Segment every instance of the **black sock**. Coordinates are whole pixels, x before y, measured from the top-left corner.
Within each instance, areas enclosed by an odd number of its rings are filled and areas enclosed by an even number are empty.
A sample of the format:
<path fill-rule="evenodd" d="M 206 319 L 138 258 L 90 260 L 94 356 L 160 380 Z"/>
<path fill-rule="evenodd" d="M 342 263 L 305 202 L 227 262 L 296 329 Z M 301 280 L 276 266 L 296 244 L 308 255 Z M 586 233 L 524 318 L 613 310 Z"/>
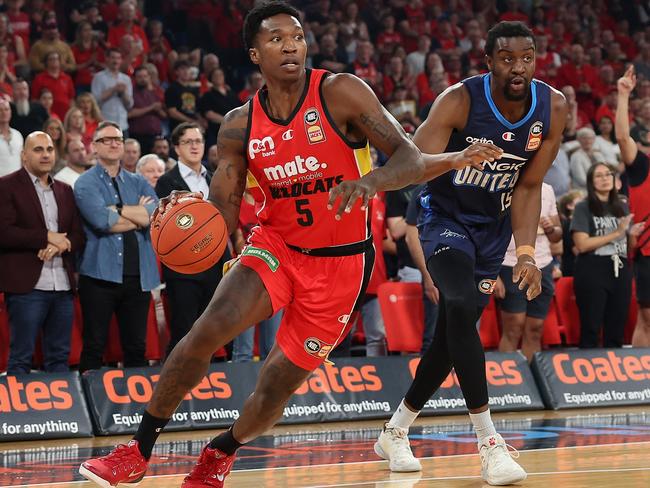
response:
<path fill-rule="evenodd" d="M 169 419 L 161 419 L 150 414 L 145 410 L 142 420 L 136 433 L 133 438 L 138 441 L 141 454 L 148 460 L 151 456 L 152 449 L 158 437 L 169 421 Z"/>
<path fill-rule="evenodd" d="M 218 449 L 229 456 L 235 453 L 236 450 L 244 444 L 238 442 L 234 437 L 232 433 L 232 428 L 227 431 L 212 439 L 208 446 L 213 449 Z"/>

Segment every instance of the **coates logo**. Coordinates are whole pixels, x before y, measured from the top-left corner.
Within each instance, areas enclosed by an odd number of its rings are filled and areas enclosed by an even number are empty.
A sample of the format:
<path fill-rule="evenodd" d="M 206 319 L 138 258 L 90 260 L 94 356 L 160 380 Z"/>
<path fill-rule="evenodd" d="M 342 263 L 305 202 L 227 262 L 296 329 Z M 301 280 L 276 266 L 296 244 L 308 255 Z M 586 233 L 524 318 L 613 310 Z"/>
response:
<path fill-rule="evenodd" d="M 502 134 L 502 139 L 509 142 L 514 141 L 515 137 L 514 133 L 510 132 L 506 132 Z"/>
<path fill-rule="evenodd" d="M 19 379 L 14 376 L 5 376 L 0 382 L 0 413 L 58 410 L 68 410 L 74 407 L 75 402 L 70 390 L 74 391 L 67 379 L 53 380 L 43 379 L 43 381 L 32 379 Z"/>
<path fill-rule="evenodd" d="M 253 139 L 249 141 L 248 151 L 250 160 L 255 159 L 255 155 L 259 153 L 264 157 L 275 155 L 275 144 L 273 140 L 270 136 L 268 136 L 261 139 Z"/>
<path fill-rule="evenodd" d="M 511 385 L 523 385 L 523 376 L 516 361 L 512 359 L 496 360 L 486 359 L 485 369 L 486 373 L 486 378 L 489 385 L 496 387 L 501 387 Z M 456 374 L 453 369 L 441 385 L 441 388 L 446 389 L 459 386 L 459 382 Z M 412 378 L 414 378 L 421 358 L 414 358 L 410 360 L 408 365 Z"/>
<path fill-rule="evenodd" d="M 490 295 L 493 294 L 495 288 L 496 282 L 496 280 L 492 279 L 482 279 L 478 284 L 478 288 L 480 292 L 486 294 Z"/>
<path fill-rule="evenodd" d="M 599 353 L 585 354 L 585 357 L 577 357 L 564 353 L 558 353 L 552 356 L 553 369 L 559 381 L 565 385 L 617 383 L 621 384 L 639 382 L 646 385 L 650 377 L 650 355 L 631 351 L 610 351 Z"/>
<path fill-rule="evenodd" d="M 325 364 L 320 367 L 315 369 L 310 376 L 294 393 L 296 395 L 303 395 L 312 393 L 321 394 L 353 392 L 353 393 L 366 391 L 371 392 L 377 392 L 382 390 L 383 386 L 381 378 L 378 374 L 375 365 L 369 364 L 358 366 L 347 365 L 340 368 L 330 364 Z"/>
<path fill-rule="evenodd" d="M 332 344 L 327 344 L 314 337 L 310 337 L 305 340 L 304 345 L 305 350 L 310 354 L 322 358 L 326 357 L 332 348 Z"/>
<path fill-rule="evenodd" d="M 320 163 L 316 157 L 310 156 L 303 158 L 299 155 L 296 155 L 293 160 L 289 161 L 286 163 L 268 167 L 263 169 L 264 173 L 268 180 L 275 181 L 286 179 L 297 175 L 301 175 L 312 172 L 327 168 L 327 163 Z"/>

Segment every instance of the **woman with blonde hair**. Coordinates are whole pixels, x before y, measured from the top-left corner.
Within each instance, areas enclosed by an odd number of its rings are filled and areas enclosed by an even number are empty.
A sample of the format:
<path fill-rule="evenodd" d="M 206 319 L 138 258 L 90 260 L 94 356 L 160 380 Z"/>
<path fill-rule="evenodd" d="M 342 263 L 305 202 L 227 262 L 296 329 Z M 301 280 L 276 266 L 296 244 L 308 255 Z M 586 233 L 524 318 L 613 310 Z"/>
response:
<path fill-rule="evenodd" d="M 59 120 L 54 118 L 48 118 L 43 125 L 43 131 L 49 135 L 54 143 L 56 154 L 56 160 L 53 172 L 55 174 L 64 167 L 66 152 L 65 154 L 67 140 L 66 133 L 63 123 Z"/>
<path fill-rule="evenodd" d="M 89 150 L 91 139 L 87 138 L 86 135 L 85 123 L 83 114 L 79 108 L 73 105 L 67 112 L 64 118 L 64 128 L 66 132 L 66 142 L 68 142 L 74 138 L 80 138 L 87 150 Z"/>
<path fill-rule="evenodd" d="M 83 114 L 85 129 L 84 139 L 84 144 L 86 144 L 86 140 L 91 141 L 94 133 L 99 123 L 104 120 L 104 119 L 94 96 L 89 92 L 85 92 L 78 95 L 76 99 L 75 104 Z"/>

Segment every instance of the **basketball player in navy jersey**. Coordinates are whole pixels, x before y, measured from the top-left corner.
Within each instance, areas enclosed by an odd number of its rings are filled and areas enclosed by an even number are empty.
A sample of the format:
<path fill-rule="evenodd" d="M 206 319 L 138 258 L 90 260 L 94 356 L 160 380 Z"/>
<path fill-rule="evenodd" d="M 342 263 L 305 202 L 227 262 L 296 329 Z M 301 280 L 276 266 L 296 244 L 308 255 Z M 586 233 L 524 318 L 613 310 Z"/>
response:
<path fill-rule="evenodd" d="M 375 444 L 377 455 L 389 460 L 392 471 L 419 471 L 422 465 L 411 453 L 407 435 L 409 426 L 454 367 L 477 435 L 484 481 L 492 485 L 510 484 L 526 479 L 526 473 L 510 456 L 504 440 L 495 430 L 489 412 L 484 352 L 475 325 L 491 293 L 512 234 L 516 241 L 518 261 L 513 271 L 513 279 L 531 300 L 541 292 L 541 273 L 534 261 L 534 247 L 541 206 L 541 188 L 544 175 L 552 163 L 560 145 L 566 117 L 566 101 L 560 92 L 533 78 L 535 70 L 535 40 L 532 32 L 521 22 L 501 22 L 489 30 L 485 47 L 489 73 L 470 78 L 449 88 L 436 99 L 425 122 L 416 132 L 414 141 L 424 154 L 461 151 L 477 141 L 498 146 L 503 152 L 498 159 L 459 169 L 451 169 L 447 163 L 425 158 L 428 188 L 421 196 L 421 204 L 429 210 L 422 213 L 418 227 L 428 269 L 440 293 L 438 320 L 432 345 L 422 358 L 410 389 Z"/>
<path fill-rule="evenodd" d="M 284 2 L 268 2 L 249 11 L 244 24 L 244 36 L 251 60 L 258 65 L 267 83 L 248 103 L 227 114 L 218 134 L 219 164 L 211 183 L 209 199 L 220 211 L 231 233 L 236 227 L 246 182 L 260 203 L 259 224 L 249 239 L 249 245 L 221 281 L 209 306 L 166 360 L 152 397 L 133 440 L 102 457 L 83 462 L 79 473 L 103 487 L 137 483 L 144 477 L 155 441 L 184 397 L 206 375 L 213 352 L 256 323 L 284 307 L 285 313 L 273 347 L 262 368 L 255 388 L 232 427 L 205 446 L 195 467 L 183 482 L 183 488 L 222 487 L 235 459 L 237 449 L 263 433 L 279 419 L 290 397 L 346 335 L 350 313 L 360 302 L 372 268 L 374 250 L 367 229 L 367 202 L 378 191 L 398 189 L 423 178 L 424 157 L 377 99 L 371 89 L 356 76 L 305 69 L 307 47 L 297 11 Z M 495 146 L 478 142 L 450 156 L 434 155 L 430 160 L 459 168 L 497 158 L 500 152 Z M 385 166 L 370 173 L 368 142 L 390 156 Z M 163 210 L 176 203 L 178 195 L 160 200 Z"/>

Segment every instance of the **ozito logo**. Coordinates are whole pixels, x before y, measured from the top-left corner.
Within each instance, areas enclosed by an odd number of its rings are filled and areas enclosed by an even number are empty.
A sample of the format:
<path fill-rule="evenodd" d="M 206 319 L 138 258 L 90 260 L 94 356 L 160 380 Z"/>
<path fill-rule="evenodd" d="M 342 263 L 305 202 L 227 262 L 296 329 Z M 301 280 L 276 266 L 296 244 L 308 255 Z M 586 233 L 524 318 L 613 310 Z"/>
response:
<path fill-rule="evenodd" d="M 469 144 L 480 143 L 485 143 L 494 144 L 493 140 L 485 138 L 485 137 L 478 138 L 476 137 L 468 136 L 467 135 L 466 140 Z"/>
<path fill-rule="evenodd" d="M 510 132 L 506 132 L 502 134 L 502 139 L 509 142 L 514 141 L 515 137 L 514 133 Z"/>
<path fill-rule="evenodd" d="M 261 153 L 263 157 L 275 155 L 275 144 L 273 140 L 270 136 L 268 136 L 261 139 L 252 139 L 249 141 L 248 150 L 250 160 L 255 159 L 256 154 Z"/>

